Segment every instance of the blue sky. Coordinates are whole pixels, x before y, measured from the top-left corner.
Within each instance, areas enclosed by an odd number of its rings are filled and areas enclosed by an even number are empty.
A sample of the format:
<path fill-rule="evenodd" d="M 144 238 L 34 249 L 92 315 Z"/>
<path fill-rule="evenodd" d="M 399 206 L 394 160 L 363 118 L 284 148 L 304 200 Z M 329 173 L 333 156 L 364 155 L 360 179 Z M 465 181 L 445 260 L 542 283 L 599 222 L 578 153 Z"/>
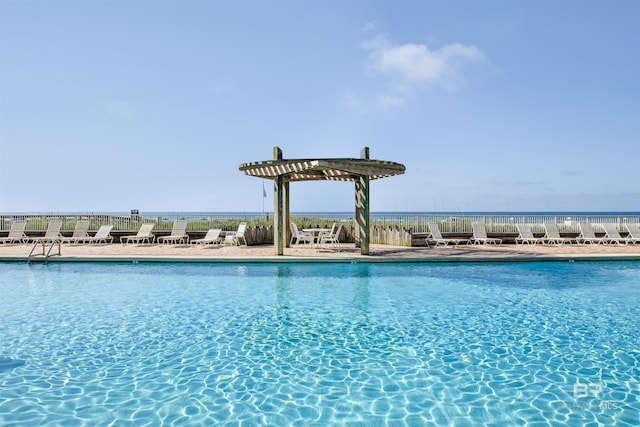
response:
<path fill-rule="evenodd" d="M 124 1 L 0 0 L 0 212 L 225 211 L 257 212 L 273 210 L 272 183 L 240 173 L 240 163 L 270 159 L 274 144 L 282 148 L 285 158 L 355 157 L 368 145 L 372 158 L 405 164 L 406 175 L 371 181 L 372 211 L 640 211 L 640 101 L 640 1 L 618 1 L 386 1 L 382 0 L 322 1 Z M 292 211 L 353 211 L 353 184 L 336 182 L 292 183 Z M 269 197 L 261 198 L 263 182 Z"/>

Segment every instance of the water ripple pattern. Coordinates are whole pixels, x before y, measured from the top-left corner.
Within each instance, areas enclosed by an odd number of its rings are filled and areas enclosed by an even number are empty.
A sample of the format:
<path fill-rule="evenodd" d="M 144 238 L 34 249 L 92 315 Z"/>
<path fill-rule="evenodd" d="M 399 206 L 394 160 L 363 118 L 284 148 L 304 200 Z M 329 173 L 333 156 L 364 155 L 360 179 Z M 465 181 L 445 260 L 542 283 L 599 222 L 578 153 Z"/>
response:
<path fill-rule="evenodd" d="M 225 265 L 142 264 L 0 264 L 0 425 L 131 426 L 234 425 L 253 426 L 442 426 L 640 426 L 640 264 L 635 262 L 559 263 L 451 264 L 283 264 Z"/>

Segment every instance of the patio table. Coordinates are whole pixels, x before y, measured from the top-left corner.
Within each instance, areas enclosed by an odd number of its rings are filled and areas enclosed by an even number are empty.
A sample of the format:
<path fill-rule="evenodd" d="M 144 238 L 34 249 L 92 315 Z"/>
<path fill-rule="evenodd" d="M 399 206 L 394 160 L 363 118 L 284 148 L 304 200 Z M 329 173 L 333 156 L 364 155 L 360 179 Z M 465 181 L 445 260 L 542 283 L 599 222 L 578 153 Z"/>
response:
<path fill-rule="evenodd" d="M 303 231 L 311 233 L 313 235 L 313 239 L 312 246 L 313 246 L 317 243 L 319 243 L 319 237 L 320 237 L 322 233 L 327 233 L 331 231 L 331 229 L 329 228 L 304 228 Z"/>

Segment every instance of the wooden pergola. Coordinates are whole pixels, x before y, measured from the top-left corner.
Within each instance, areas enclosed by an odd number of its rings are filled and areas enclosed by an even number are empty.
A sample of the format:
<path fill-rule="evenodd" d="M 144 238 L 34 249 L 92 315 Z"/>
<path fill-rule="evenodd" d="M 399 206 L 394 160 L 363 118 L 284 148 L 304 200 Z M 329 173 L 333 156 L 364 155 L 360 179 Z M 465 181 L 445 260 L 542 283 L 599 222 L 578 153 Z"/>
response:
<path fill-rule="evenodd" d="M 360 247 L 361 255 L 369 255 L 370 235 L 370 180 L 404 174 L 406 166 L 393 162 L 369 159 L 369 148 L 365 147 L 361 152 L 361 158 L 288 159 L 283 159 L 282 151 L 277 145 L 274 149 L 274 159 L 265 161 L 241 164 L 239 169 L 247 175 L 274 180 L 274 244 L 276 251 L 276 255 L 284 255 L 284 247 L 288 245 L 290 207 L 289 198 L 289 183 L 299 181 L 312 181 L 323 180 L 346 181 L 355 182 L 356 240 L 356 247 Z"/>

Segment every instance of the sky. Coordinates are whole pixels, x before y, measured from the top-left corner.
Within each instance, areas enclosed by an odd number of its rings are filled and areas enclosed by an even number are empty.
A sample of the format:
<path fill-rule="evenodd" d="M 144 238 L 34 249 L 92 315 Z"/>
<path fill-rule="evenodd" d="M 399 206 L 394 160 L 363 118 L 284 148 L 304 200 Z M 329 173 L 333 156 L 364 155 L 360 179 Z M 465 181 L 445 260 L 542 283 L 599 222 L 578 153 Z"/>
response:
<path fill-rule="evenodd" d="M 635 0 L 455 0 L 451 1 L 323 0 L 121 0 L 0 0 L 0 213 L 73 212 L 245 212 L 273 211 L 273 183 L 240 173 L 239 164 L 272 159 L 274 145 L 282 148 L 285 158 L 359 157 L 363 147 L 369 147 L 371 158 L 405 164 L 405 175 L 371 181 L 371 211 L 471 212 L 476 211 L 640 211 L 640 2 Z M 354 210 L 354 183 L 325 181 L 290 184 L 292 212 L 349 212 Z"/>

